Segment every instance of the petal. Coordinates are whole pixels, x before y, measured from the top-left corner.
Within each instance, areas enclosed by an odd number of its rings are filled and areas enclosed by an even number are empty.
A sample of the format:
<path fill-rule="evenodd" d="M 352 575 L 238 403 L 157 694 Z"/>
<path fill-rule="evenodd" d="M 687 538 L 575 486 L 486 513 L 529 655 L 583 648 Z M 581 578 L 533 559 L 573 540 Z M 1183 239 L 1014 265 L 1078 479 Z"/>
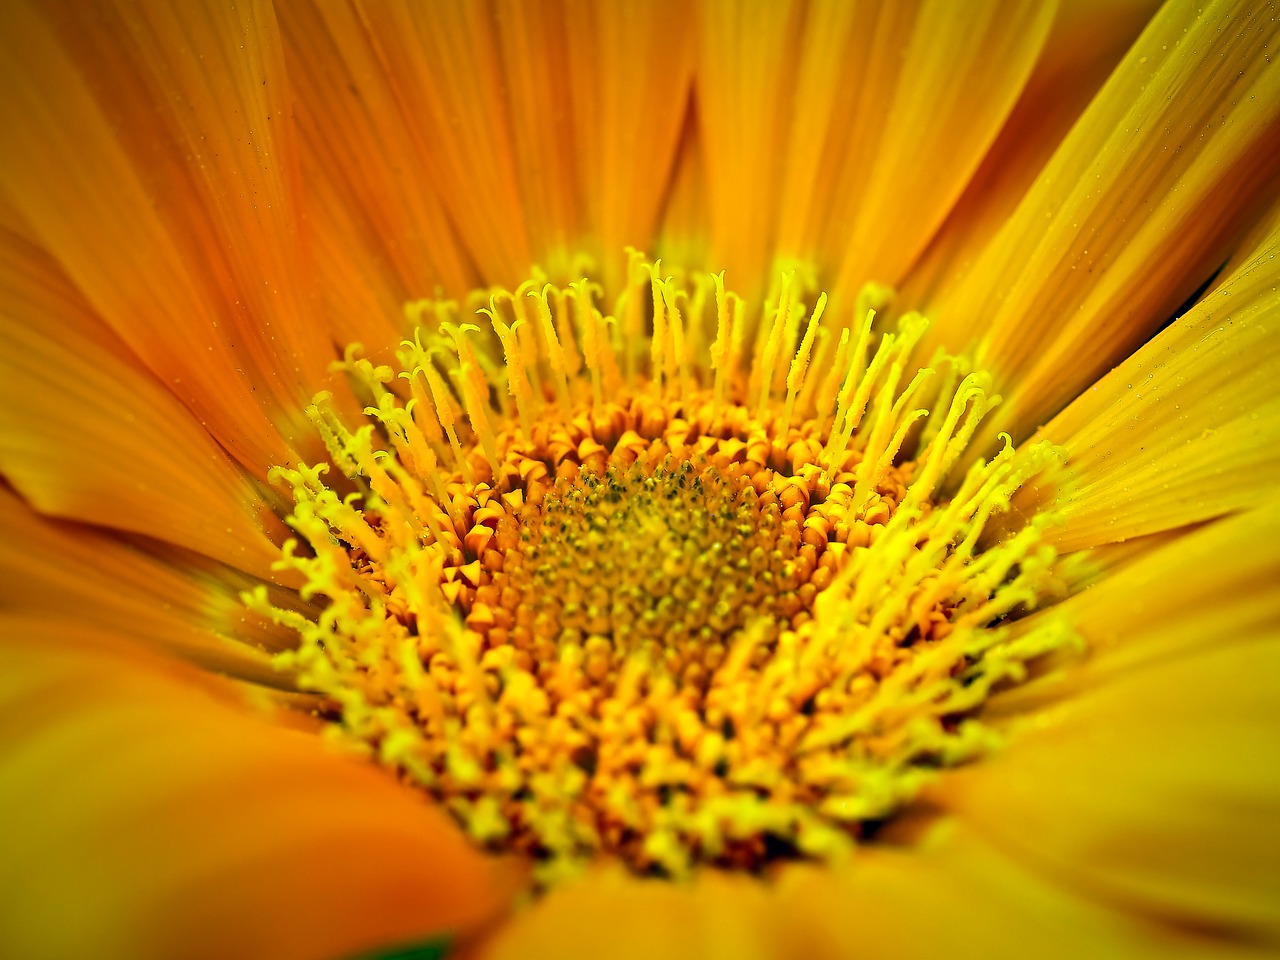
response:
<path fill-rule="evenodd" d="M 788 866 L 772 881 L 707 869 L 685 885 L 638 878 L 603 869 L 558 889 L 516 916 L 490 939 L 461 954 L 469 960 L 609 958 L 766 958 L 892 960 L 1029 956 L 1052 958 L 1225 956 L 1234 951 L 1210 949 L 1173 931 L 1086 900 L 1004 856 L 963 824 L 947 822 L 931 832 L 922 845 L 903 848 L 875 845 L 861 848 L 847 864 L 827 866 Z"/>
<path fill-rule="evenodd" d="M 1038 434 L 1064 447 L 1068 462 L 1053 491 L 1040 490 L 1038 496 L 1053 496 L 1053 510 L 1061 522 L 1048 536 L 1060 549 L 1075 550 L 1185 525 L 1254 505 L 1259 497 L 1275 489 L 1280 462 L 1280 305 L 1275 292 L 1280 279 L 1280 229 L 1278 225 L 1253 256 L 1214 292 L 1077 399 Z"/>
<path fill-rule="evenodd" d="M 728 268 L 730 281 L 742 288 L 770 267 L 774 254 L 811 260 L 850 297 L 867 280 L 896 284 L 939 226 L 1000 129 L 1032 69 L 1053 17 L 1053 4 L 956 4 L 926 0 L 918 4 L 857 5 L 838 2 L 800 5 L 710 3 L 705 6 L 696 85 L 707 163 L 713 255 Z"/>
<path fill-rule="evenodd" d="M 296 111 L 302 167 L 308 187 L 308 212 L 319 281 L 329 305 L 335 339 L 340 343 L 362 342 L 371 350 L 398 342 L 403 334 L 403 302 L 434 293 L 438 286 L 459 297 L 478 282 L 424 168 L 427 163 L 413 125 L 401 112 L 396 79 L 385 71 L 378 47 L 354 7 L 348 4 L 303 2 L 281 4 L 277 10 L 290 82 L 296 94 Z"/>
<path fill-rule="evenodd" d="M 271 727 L 237 711 L 198 676 L 132 651 L 96 632 L 74 634 L 10 620 L 2 629 L 0 702 L 0 801 L 6 854 L 0 864 L 0 953 L 32 959 L 69 957 L 324 958 L 467 929 L 495 913 L 503 900 L 489 861 L 471 849 L 448 820 L 369 767 L 327 753 L 310 736 Z"/>
<path fill-rule="evenodd" d="M 267 510 L 259 493 L 205 430 L 102 323 L 49 257 L 0 227 L 0 471 L 40 511 L 146 535 L 196 551 L 267 578 L 278 552 L 267 533 L 281 541 L 286 530 Z"/>
<path fill-rule="evenodd" d="M 1280 752 L 1280 602 L 1274 588 L 1280 555 L 1275 545 L 1280 510 L 1268 516 L 1267 580 L 1254 556 L 1241 557 L 1243 583 L 1226 585 L 1207 565 L 1198 567 L 1220 595 L 1183 598 L 1178 592 L 1191 586 L 1186 575 L 1148 581 L 1139 596 L 1127 595 L 1114 605 L 1114 624 L 1100 600 L 1077 609 L 1082 633 L 1145 648 L 1145 662 L 1137 669 L 1114 662 L 1078 695 L 1034 716 L 1003 755 L 942 779 L 932 794 L 936 801 L 967 819 L 1000 845 L 1043 870 L 1113 903 L 1193 928 L 1280 945 L 1280 768 L 1273 761 Z M 1213 561 L 1228 570 L 1238 561 L 1219 550 Z"/>
<path fill-rule="evenodd" d="M 900 302 L 928 312 L 938 311 L 1012 212 L 1069 130 L 1115 68 L 1160 4 L 1151 0 L 1069 0 L 1060 5 L 1044 49 L 1012 113 L 959 200 L 922 258 L 913 266 L 901 292 Z"/>
<path fill-rule="evenodd" d="M 284 649 L 297 638 L 248 612 L 238 598 L 238 590 L 250 589 L 256 582 L 212 563 L 204 570 L 191 562 L 157 556 L 92 528 L 39 517 L 12 492 L 0 486 L 0 526 L 6 533 L 0 544 L 0 607 L 9 612 L 82 623 L 112 630 L 191 661 L 207 669 L 270 685 L 285 686 L 289 679 L 274 669 L 264 651 Z"/>
<path fill-rule="evenodd" d="M 1222 645 L 1252 642 L 1273 635 L 1280 616 L 1280 599 L 1273 586 L 1280 581 L 1280 497 L 1275 490 L 1258 508 L 1190 530 L 1157 536 L 1091 586 L 1062 603 L 1015 624 L 1014 630 L 1028 630 L 1045 618 L 1065 619 L 1086 641 L 1085 657 L 1077 653 L 1052 654 L 1041 667 L 1037 680 L 999 692 L 987 703 L 985 714 L 1020 714 L 1156 662 L 1202 653 Z"/>
<path fill-rule="evenodd" d="M 305 400 L 324 383 L 332 348 L 315 323 L 302 244 L 288 93 L 272 14 L 251 2 L 231 6 L 154 3 L 95 6 L 92 17 L 70 4 L 6 4 L 0 120 L 8 135 L 0 186 L 37 239 L 105 321 L 236 457 L 259 472 L 284 460 L 285 448 L 275 428 L 291 431 Z"/>
<path fill-rule="evenodd" d="M 614 960 L 681 960 L 745 960 L 779 958 L 788 955 L 782 934 L 784 919 L 777 911 L 765 886 L 752 877 L 705 870 L 691 885 L 635 877 L 618 868 L 598 868 L 580 879 L 566 883 L 515 917 L 492 937 L 467 954 L 477 960 L 585 960 L 606 956 Z"/>
<path fill-rule="evenodd" d="M 600 258 L 606 280 L 616 274 L 625 244 L 646 245 L 653 239 L 687 103 L 693 50 L 691 31 L 671 30 L 683 12 L 676 2 L 623 5 L 549 1 L 498 5 L 492 8 L 469 3 L 371 4 L 360 8 L 361 26 L 376 54 L 398 112 L 396 119 L 415 141 L 422 166 L 484 283 L 512 283 L 536 259 L 561 272 L 575 269 L 573 258 L 584 251 Z M 358 34 L 337 37 L 343 60 L 354 61 L 367 39 Z"/>
<path fill-rule="evenodd" d="M 794 870 L 782 878 L 775 908 L 788 916 L 794 956 L 902 960 L 942 957 L 979 960 L 996 957 L 1077 958 L 1082 957 L 1151 958 L 1236 955 L 1227 944 L 1207 944 L 1088 901 L 999 852 L 963 824 L 942 821 L 920 845 L 901 848 L 874 845 L 860 850 L 848 864 L 829 873 L 810 868 Z"/>
<path fill-rule="evenodd" d="M 532 259 L 516 168 L 518 160 L 512 141 L 498 45 L 489 8 L 481 4 L 448 0 L 436 3 L 379 3 L 358 5 L 360 21 L 378 54 L 381 70 L 390 85 L 407 135 L 414 139 L 423 167 L 414 173 L 431 183 L 483 283 L 512 283 L 527 270 Z"/>
<path fill-rule="evenodd" d="M 697 134 L 696 117 L 691 113 L 687 117 L 680 140 L 668 195 L 663 206 L 657 244 L 657 254 L 673 263 L 685 265 L 689 269 L 718 270 L 722 268 L 710 262 L 709 247 L 706 175 L 703 148 Z"/>
<path fill-rule="evenodd" d="M 954 349 L 975 344 L 978 362 L 1012 388 L 976 441 L 979 449 L 1006 428 L 1020 438 L 1134 348 L 1213 272 L 1280 182 L 1280 61 L 1267 53 L 1280 35 L 1280 20 L 1249 0 L 1218 0 L 1198 14 L 1189 3 L 1166 4 L 1053 157 L 1034 186 L 941 313 L 931 336 Z"/>
<path fill-rule="evenodd" d="M 601 258 L 602 277 L 611 289 L 619 289 L 624 246 L 645 246 L 654 239 L 662 199 L 670 183 L 676 147 L 689 98 L 695 50 L 694 31 L 679 27 L 689 8 L 678 0 L 633 4 L 595 3 L 584 0 L 547 0 L 538 4 L 506 1 L 498 5 L 496 18 L 506 79 L 522 195 L 534 249 L 540 257 L 589 252 Z"/>

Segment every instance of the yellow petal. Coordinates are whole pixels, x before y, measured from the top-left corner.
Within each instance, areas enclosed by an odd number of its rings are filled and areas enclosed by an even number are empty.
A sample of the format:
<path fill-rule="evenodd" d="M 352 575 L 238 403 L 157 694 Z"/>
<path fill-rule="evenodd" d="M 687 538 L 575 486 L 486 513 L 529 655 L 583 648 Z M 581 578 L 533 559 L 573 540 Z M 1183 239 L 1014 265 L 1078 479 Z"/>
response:
<path fill-rule="evenodd" d="M 1254 642 L 1273 635 L 1280 616 L 1280 601 L 1273 586 L 1280 581 L 1280 500 L 1274 490 L 1258 508 L 1193 529 L 1159 536 L 1096 583 L 1045 612 L 1031 616 L 1012 627 L 1016 630 L 1031 630 L 1045 617 L 1066 618 L 1086 641 L 1085 653 L 1052 654 L 1036 680 L 998 693 L 987 703 L 986 714 L 1020 714 L 1156 662 L 1204 652 L 1222 645 Z"/>
<path fill-rule="evenodd" d="M 896 284 L 942 221 L 1003 124 L 1035 62 L 1053 17 L 1053 4 L 953 4 L 928 0 L 918 4 L 885 3 L 869 7 L 839 2 L 812 5 L 708 3 L 703 13 L 697 91 L 707 162 L 713 254 L 737 285 L 748 284 L 770 266 L 774 254 L 811 260 L 835 279 L 834 289 L 852 294 L 868 279 Z"/>
<path fill-rule="evenodd" d="M 239 469 L 175 397 L 153 378 L 101 322 L 48 256 L 0 228 L 0 471 L 39 511 L 156 537 L 267 578 L 278 552 L 264 530 L 279 538 L 286 532 Z"/>
<path fill-rule="evenodd" d="M 859 958 L 863 960 L 929 960 L 940 957 L 979 960 L 1002 957 L 1103 958 L 1231 956 L 1229 944 L 1208 944 L 1091 901 L 1003 854 L 962 823 L 941 822 L 921 843 L 905 847 L 869 846 L 859 851 L 848 864 L 830 871 L 802 867 L 783 876 L 774 906 L 788 917 L 793 956 L 809 958 Z"/>
<path fill-rule="evenodd" d="M 613 960 L 681 960 L 775 960 L 788 954 L 783 932 L 785 922 L 765 885 L 747 875 L 705 871 L 690 885 L 635 877 L 618 868 L 601 868 L 553 890 L 546 898 L 517 914 L 495 936 L 463 955 L 479 960 L 587 960 L 606 956 Z"/>
<path fill-rule="evenodd" d="M 946 221 L 904 283 L 899 302 L 929 312 L 937 312 L 1010 215 L 1069 130 L 1115 68 L 1160 4 L 1154 0 L 1070 0 L 1060 5 L 1042 53 L 1012 113 Z"/>
<path fill-rule="evenodd" d="M 931 795 L 1011 852 L 1069 884 L 1125 908 L 1201 930 L 1217 931 L 1249 941 L 1280 942 L 1280 766 L 1273 761 L 1280 753 L 1280 607 L 1275 596 L 1276 549 L 1272 545 L 1269 586 L 1247 581 L 1237 596 L 1219 597 L 1211 609 L 1222 612 L 1221 629 L 1205 611 L 1188 628 L 1176 627 L 1174 644 L 1198 643 L 1201 653 L 1152 661 L 1123 672 L 1044 713 L 1000 756 L 943 778 Z M 1177 580 L 1146 591 L 1150 627 L 1119 604 L 1119 623 L 1137 631 L 1139 644 L 1165 643 L 1150 636 L 1169 628 L 1181 606 L 1176 591 L 1188 584 Z M 1263 601 L 1243 595 L 1260 588 L 1270 593 Z M 1161 598 L 1175 609 L 1166 617 Z M 1218 564 L 1232 564 L 1231 557 L 1217 556 Z"/>
<path fill-rule="evenodd" d="M 1280 37 L 1280 21 L 1269 6 L 1241 0 L 1221 0 L 1199 7 L 1180 1 L 1164 6 L 1056 153 L 1036 183 L 941 314 L 931 336 L 954 349 L 976 342 L 978 362 L 1012 387 L 1000 412 L 985 425 L 980 440 L 991 440 L 1002 428 L 1022 437 L 1143 340 L 1220 264 L 1278 182 L 1276 159 L 1280 154 L 1280 60 L 1268 54 Z"/>
<path fill-rule="evenodd" d="M 465 960 L 612 958 L 763 958 L 925 960 L 941 956 L 977 960 L 1002 956 L 1154 958 L 1234 955 L 1229 946 L 1185 937 L 1182 931 L 1093 902 L 1000 852 L 963 823 L 945 822 L 928 831 L 922 842 L 900 847 L 872 842 L 842 865 L 790 865 L 768 880 L 705 869 L 690 883 L 676 884 L 647 880 L 602 868 L 558 889 L 516 916 L 491 938 L 461 953 Z"/>
<path fill-rule="evenodd" d="M 168 957 L 318 960 L 467 929 L 493 915 L 504 899 L 491 863 L 471 849 L 444 815 L 424 805 L 373 769 L 327 753 L 313 737 L 274 728 L 240 713 L 207 689 L 209 681 L 129 650 L 97 632 L 51 632 L 35 624 L 7 621 L 0 628 L 0 831 L 6 856 L 0 859 L 0 954 L 36 960 L 79 956 L 133 960 Z"/>
<path fill-rule="evenodd" d="M 1061 550 L 1079 549 L 1173 528 L 1249 507 L 1275 487 L 1280 460 L 1280 300 L 1275 293 L 1280 279 L 1280 226 L 1240 268 L 1215 291 L 1078 398 L 1038 434 L 1064 447 L 1068 460 L 1051 494 L 1061 523 L 1048 536 Z"/>
<path fill-rule="evenodd" d="M 287 429 L 306 398 L 324 382 L 330 344 L 315 335 L 313 306 L 308 299 L 289 112 L 290 103 L 272 14 L 251 2 L 228 6 L 179 3 L 96 7 L 92 17 L 70 7 L 20 2 L 6 5 L 0 75 L 7 95 L 0 99 L 0 121 L 8 141 L 0 169 L 0 191 L 98 314 L 235 456 L 260 473 L 286 452 L 276 427 Z"/>
<path fill-rule="evenodd" d="M 281 649 L 295 641 L 287 632 L 248 613 L 238 598 L 238 591 L 252 588 L 254 581 L 210 562 L 207 570 L 174 557 L 157 556 L 93 528 L 39 517 L 11 491 L 0 486 L 0 600 L 0 607 L 9 612 L 84 623 L 114 630 L 215 671 L 271 685 L 287 685 L 288 678 L 273 668 L 265 651 Z"/>

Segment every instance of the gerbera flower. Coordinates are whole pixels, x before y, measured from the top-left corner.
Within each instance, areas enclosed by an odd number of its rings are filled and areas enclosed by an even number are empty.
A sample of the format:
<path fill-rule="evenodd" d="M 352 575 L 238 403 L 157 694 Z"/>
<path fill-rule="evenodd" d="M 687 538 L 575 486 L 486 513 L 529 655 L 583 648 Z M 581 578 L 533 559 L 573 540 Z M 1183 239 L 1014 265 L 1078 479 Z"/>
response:
<path fill-rule="evenodd" d="M 854 4 L 290 3 L 11 3 L 4 12 L 0 187 L 0 453 L 4 606 L 0 659 L 0 953 L 10 957 L 335 957 L 412 946 L 484 957 L 1234 954 L 1280 944 L 1279 464 L 1280 20 L 1272 4 Z"/>

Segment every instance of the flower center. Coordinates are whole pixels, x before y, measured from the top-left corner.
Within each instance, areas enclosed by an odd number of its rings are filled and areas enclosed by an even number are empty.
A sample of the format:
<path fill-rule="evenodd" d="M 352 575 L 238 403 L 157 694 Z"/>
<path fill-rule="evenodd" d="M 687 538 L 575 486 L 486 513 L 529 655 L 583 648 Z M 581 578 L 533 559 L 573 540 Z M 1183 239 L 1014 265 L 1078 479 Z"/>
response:
<path fill-rule="evenodd" d="M 502 573 L 511 590 L 501 602 L 514 623 L 532 633 L 534 662 L 545 662 L 572 645 L 585 646 L 585 673 L 596 683 L 616 682 L 619 667 L 632 655 L 642 655 L 691 687 L 701 686 L 723 659 L 726 641 L 751 622 L 762 620 L 771 639 L 813 601 L 814 589 L 798 594 L 804 572 L 812 573 L 813 561 L 799 562 L 800 530 L 793 519 L 784 530 L 776 497 L 768 487 L 762 500 L 739 464 L 722 459 L 719 465 L 682 460 L 673 470 L 669 455 L 661 465 L 608 468 L 603 476 L 587 473 L 572 483 L 560 481 L 539 506 L 520 517 L 520 544 Z"/>
<path fill-rule="evenodd" d="M 862 824 L 894 814 L 938 768 L 980 756 L 994 741 L 975 714 L 994 686 L 1022 679 L 1026 661 L 1073 639 L 1052 620 L 1028 628 L 1005 621 L 1055 592 L 1054 553 L 1039 541 L 1039 519 L 994 547 L 979 548 L 988 520 L 1024 481 L 1057 456 L 1046 446 L 1004 451 L 948 480 L 980 418 L 994 402 L 985 379 L 947 356 L 905 378 L 924 320 L 909 314 L 871 350 L 872 314 L 855 329 L 824 330 L 822 297 L 807 311 L 789 275 L 762 314 L 754 359 L 744 357 L 748 313 L 716 276 L 679 285 L 633 257 L 630 286 L 607 317 L 591 284 L 526 286 L 487 299 L 494 344 L 477 327 L 455 323 L 453 303 L 411 305 L 420 332 L 403 346 L 401 375 L 350 354 L 343 365 L 367 397 L 369 422 L 351 432 L 327 393 L 309 411 L 343 476 L 326 484 L 327 465 L 276 470 L 296 501 L 290 522 L 306 543 L 288 542 L 282 565 L 302 571 L 315 609 L 306 615 L 272 607 L 261 590 L 246 602 L 298 630 L 299 648 L 280 657 L 308 689 L 327 695 L 330 730 L 448 808 L 479 843 L 535 857 L 547 883 L 594 855 L 609 854 L 642 871 L 681 876 L 699 862 L 757 870 L 778 856 L 834 857 L 856 842 Z"/>

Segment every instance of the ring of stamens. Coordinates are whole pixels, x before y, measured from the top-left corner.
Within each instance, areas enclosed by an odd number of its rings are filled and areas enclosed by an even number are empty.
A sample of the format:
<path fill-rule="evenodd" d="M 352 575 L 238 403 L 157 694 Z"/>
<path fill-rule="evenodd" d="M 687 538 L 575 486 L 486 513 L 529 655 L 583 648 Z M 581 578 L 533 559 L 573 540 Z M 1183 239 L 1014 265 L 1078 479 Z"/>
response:
<path fill-rule="evenodd" d="M 715 283 L 717 335 L 702 366 L 688 347 L 708 323 L 652 268 L 650 372 L 599 311 L 588 284 L 542 289 L 540 323 L 528 323 L 521 300 L 491 298 L 488 311 L 508 361 L 504 378 L 515 408 L 497 409 L 478 353 L 444 304 L 440 354 L 410 340 L 402 353 L 410 400 L 387 388 L 393 373 L 350 355 L 344 365 L 369 392 L 371 422 L 350 433 L 326 395 L 310 411 L 344 477 L 327 485 L 324 466 L 277 470 L 297 504 L 290 521 L 310 547 L 287 544 L 283 565 L 300 570 L 323 607 L 309 616 L 270 606 L 263 591 L 246 597 L 251 606 L 295 627 L 301 644 L 280 661 L 326 697 L 333 733 L 440 801 L 478 842 L 540 859 L 546 881 L 592 856 L 607 853 L 643 871 L 681 876 L 698 862 L 757 869 L 782 854 L 829 858 L 847 849 L 864 825 L 898 810 L 937 769 L 981 755 L 994 738 L 972 714 L 996 684 L 1020 680 L 1027 661 L 1073 638 L 1053 620 L 1020 631 L 998 623 L 1012 611 L 1033 607 L 1055 591 L 1054 558 L 1034 523 L 991 549 L 978 548 L 985 525 L 1022 483 L 1056 456 L 1046 447 L 1004 452 L 970 469 L 944 500 L 936 493 L 992 399 L 979 375 L 901 380 L 923 321 L 909 316 L 870 353 L 870 315 L 856 334 L 818 336 L 822 299 L 801 335 L 802 305 L 785 282 L 760 333 L 753 375 L 734 373 L 742 309 Z M 635 328 L 634 286 L 617 311 Z M 805 376 L 817 341 L 824 374 Z M 458 364 L 451 380 L 440 370 L 441 355 Z"/>

